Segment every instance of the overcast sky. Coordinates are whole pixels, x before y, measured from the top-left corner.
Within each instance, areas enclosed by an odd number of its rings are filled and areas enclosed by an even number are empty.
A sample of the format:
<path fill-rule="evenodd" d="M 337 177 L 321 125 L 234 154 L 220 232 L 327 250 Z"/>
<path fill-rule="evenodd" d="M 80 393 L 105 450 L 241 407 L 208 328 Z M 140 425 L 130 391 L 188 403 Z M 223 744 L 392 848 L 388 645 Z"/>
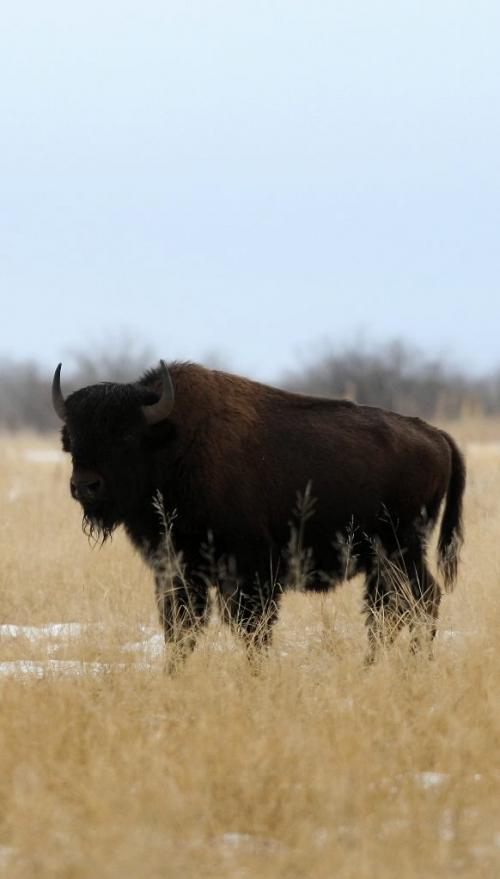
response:
<path fill-rule="evenodd" d="M 161 2 L 18 0 L 2 7 L 0 27 L 0 291 L 2 299 L 1 354 L 54 366 L 72 348 L 114 343 L 124 332 L 162 357 L 200 359 L 217 351 L 233 369 L 269 379 L 295 364 L 312 360 L 329 343 L 337 348 L 361 333 L 373 340 L 402 337 L 478 372 L 500 364 L 500 3 L 496 0 L 364 0 L 264 0 L 165 0 Z"/>

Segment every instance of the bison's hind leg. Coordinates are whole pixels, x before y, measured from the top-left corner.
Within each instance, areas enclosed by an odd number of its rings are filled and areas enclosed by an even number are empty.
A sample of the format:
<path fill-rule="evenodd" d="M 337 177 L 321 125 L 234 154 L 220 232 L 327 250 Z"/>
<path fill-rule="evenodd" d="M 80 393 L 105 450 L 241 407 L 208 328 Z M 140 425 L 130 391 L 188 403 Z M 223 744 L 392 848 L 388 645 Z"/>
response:
<path fill-rule="evenodd" d="M 406 621 L 405 616 L 406 606 L 402 601 L 392 577 L 377 564 L 371 572 L 367 575 L 364 604 L 368 633 L 368 652 L 365 660 L 367 665 L 373 663 L 381 649 L 391 646 Z"/>
<path fill-rule="evenodd" d="M 428 540 L 433 529 L 439 505 L 436 501 L 429 516 L 424 513 L 416 522 L 407 540 L 407 549 L 404 557 L 404 566 L 411 590 L 411 610 L 409 624 L 412 635 L 410 648 L 414 654 L 424 649 L 428 656 L 432 659 L 432 649 L 435 636 L 441 598 L 441 590 L 436 580 L 429 569 L 426 559 Z"/>
<path fill-rule="evenodd" d="M 439 585 L 423 561 L 419 577 L 415 577 L 412 583 L 412 588 L 415 600 L 414 609 L 410 622 L 410 629 L 412 634 L 410 648 L 414 654 L 424 649 L 431 659 L 433 643 L 436 633 L 437 623 L 441 598 L 441 591 Z"/>
<path fill-rule="evenodd" d="M 415 526 L 410 532 L 400 538 L 401 542 L 389 550 L 378 544 L 374 546 L 371 567 L 367 576 L 365 599 L 365 608 L 367 615 L 369 646 L 367 662 L 373 662 L 380 647 L 392 643 L 403 626 L 408 625 L 412 634 L 411 649 L 414 654 L 424 648 L 432 656 L 432 643 L 435 636 L 441 593 L 439 586 L 429 570 L 425 558 L 427 539 L 421 528 Z"/>

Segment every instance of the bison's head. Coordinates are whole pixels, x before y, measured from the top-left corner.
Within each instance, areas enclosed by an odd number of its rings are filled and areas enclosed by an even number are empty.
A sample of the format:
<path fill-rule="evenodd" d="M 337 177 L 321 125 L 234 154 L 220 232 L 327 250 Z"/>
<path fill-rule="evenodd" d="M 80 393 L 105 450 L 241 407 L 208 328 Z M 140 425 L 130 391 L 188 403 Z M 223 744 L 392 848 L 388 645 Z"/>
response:
<path fill-rule="evenodd" d="M 56 368 L 52 386 L 52 398 L 55 411 L 63 422 L 62 435 L 62 448 L 72 456 L 73 468 L 70 484 L 71 495 L 82 505 L 84 530 L 94 537 L 106 539 L 116 527 L 134 514 L 144 502 L 148 502 L 154 489 L 151 448 L 166 437 L 165 428 L 174 404 L 174 393 L 171 379 L 166 364 L 162 360 L 157 382 L 153 382 L 157 390 L 142 383 L 130 384 L 104 383 L 83 388 L 64 398 L 60 383 L 61 364 Z"/>

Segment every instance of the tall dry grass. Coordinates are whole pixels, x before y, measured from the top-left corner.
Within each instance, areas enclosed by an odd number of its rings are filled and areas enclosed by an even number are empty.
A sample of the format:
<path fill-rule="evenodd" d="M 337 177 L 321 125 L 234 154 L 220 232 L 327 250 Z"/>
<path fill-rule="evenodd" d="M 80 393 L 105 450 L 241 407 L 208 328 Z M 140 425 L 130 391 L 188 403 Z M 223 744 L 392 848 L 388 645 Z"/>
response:
<path fill-rule="evenodd" d="M 164 675 L 162 657 L 144 642 L 157 625 L 151 577 L 120 534 L 105 548 L 92 550 L 80 530 L 80 515 L 67 490 L 68 463 L 42 457 L 58 443 L 26 436 L 1 438 L 0 621 L 0 874 L 11 877 L 103 877 L 260 877 L 353 877 L 495 877 L 500 875 L 500 544 L 500 445 L 479 443 L 470 424 L 462 438 L 468 451 L 469 483 L 466 507 L 466 544 L 456 593 L 444 599 L 434 661 L 409 657 L 407 635 L 372 669 L 362 667 L 367 638 L 360 613 L 361 585 L 357 580 L 324 599 L 291 594 L 285 599 L 273 649 L 255 674 L 236 643 L 214 621 L 184 669 L 174 676 Z M 90 624 L 75 638 L 31 638 L 28 629 L 6 630 L 6 624 L 23 626 L 76 621 Z"/>

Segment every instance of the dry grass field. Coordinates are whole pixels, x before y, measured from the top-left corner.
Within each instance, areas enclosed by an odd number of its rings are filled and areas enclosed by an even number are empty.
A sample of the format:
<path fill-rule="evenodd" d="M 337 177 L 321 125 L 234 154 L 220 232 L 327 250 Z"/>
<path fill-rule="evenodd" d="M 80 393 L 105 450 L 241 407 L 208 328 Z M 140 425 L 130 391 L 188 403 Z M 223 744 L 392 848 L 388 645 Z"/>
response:
<path fill-rule="evenodd" d="M 181 877 L 324 879 L 431 879 L 435 877 L 500 877 L 500 425 L 469 422 L 452 429 L 466 452 L 469 470 L 463 562 L 456 592 L 444 598 L 434 662 L 408 656 L 408 639 L 403 633 L 395 648 L 370 669 L 363 668 L 366 635 L 360 611 L 361 585 L 355 580 L 329 597 L 287 595 L 271 653 L 252 673 L 239 646 L 214 620 L 193 656 L 176 676 L 165 675 L 150 575 L 120 533 L 105 548 L 91 548 L 80 529 L 80 514 L 67 489 L 69 463 L 57 456 L 58 438 L 0 437 L 0 492 L 2 516 L 0 535 L 0 876 L 82 879 Z"/>

